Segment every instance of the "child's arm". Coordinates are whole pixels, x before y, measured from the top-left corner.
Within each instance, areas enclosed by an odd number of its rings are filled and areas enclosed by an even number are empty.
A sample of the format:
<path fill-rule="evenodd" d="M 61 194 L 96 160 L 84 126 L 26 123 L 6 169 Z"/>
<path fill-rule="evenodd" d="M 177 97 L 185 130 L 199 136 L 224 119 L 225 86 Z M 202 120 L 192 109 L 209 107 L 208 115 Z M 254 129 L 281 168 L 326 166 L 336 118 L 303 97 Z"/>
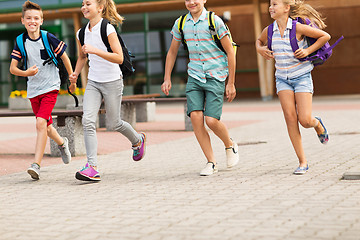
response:
<path fill-rule="evenodd" d="M 122 64 L 123 62 L 123 54 L 121 46 L 118 38 L 116 33 L 114 32 L 109 35 L 108 34 L 108 39 L 112 52 L 103 51 L 103 50 L 96 48 L 91 45 L 85 43 L 83 47 L 82 45 L 82 50 L 84 54 L 95 54 L 104 59 L 110 62 L 118 64 Z"/>
<path fill-rule="evenodd" d="M 226 93 L 226 97 L 228 100 L 228 102 L 230 102 L 234 99 L 236 95 L 235 80 L 235 73 L 236 63 L 235 52 L 231 41 L 229 37 L 225 36 L 220 40 L 223 47 L 226 52 L 228 60 L 228 67 L 229 71 L 228 84 L 227 82 L 225 93 Z"/>
<path fill-rule="evenodd" d="M 324 44 L 330 40 L 331 36 L 326 32 L 322 30 L 303 24 L 298 23 L 296 26 L 296 31 L 297 37 L 300 36 L 306 36 L 317 39 L 317 41 L 306 49 L 300 48 L 294 52 L 296 58 L 302 58 L 306 57 L 323 46 Z"/>
<path fill-rule="evenodd" d="M 171 88 L 171 75 L 176 59 L 177 55 L 181 42 L 173 39 L 171 43 L 171 45 L 167 54 L 166 60 L 165 67 L 164 81 L 161 87 L 162 91 L 167 95 L 169 95 L 169 92 Z"/>
<path fill-rule="evenodd" d="M 37 74 L 38 70 L 37 66 L 35 65 L 31 67 L 26 70 L 25 71 L 18 68 L 18 61 L 16 59 L 12 59 L 11 61 L 10 68 L 10 73 L 17 76 L 27 77 L 30 76 L 35 76 L 33 75 Z"/>
<path fill-rule="evenodd" d="M 74 72 L 70 75 L 69 74 L 69 79 L 71 83 L 72 84 L 76 84 L 77 80 L 78 77 L 81 71 L 85 64 L 87 59 L 87 55 L 82 52 L 84 51 L 79 51 L 79 55 L 77 61 Z M 81 45 L 78 39 L 77 41 L 79 50 L 80 48 L 81 50 Z"/>
<path fill-rule="evenodd" d="M 273 51 L 270 51 L 267 46 L 267 33 L 268 27 L 266 27 L 262 32 L 259 37 L 256 41 L 255 45 L 256 47 L 257 52 L 266 59 L 269 60 L 274 58 L 273 53 Z"/>
<path fill-rule="evenodd" d="M 61 56 L 61 58 L 67 71 L 69 76 L 71 76 L 73 72 L 72 66 L 69 58 L 67 54 L 66 53 L 65 51 Z M 71 83 L 69 89 L 72 94 L 75 91 L 76 87 L 76 83 Z"/>

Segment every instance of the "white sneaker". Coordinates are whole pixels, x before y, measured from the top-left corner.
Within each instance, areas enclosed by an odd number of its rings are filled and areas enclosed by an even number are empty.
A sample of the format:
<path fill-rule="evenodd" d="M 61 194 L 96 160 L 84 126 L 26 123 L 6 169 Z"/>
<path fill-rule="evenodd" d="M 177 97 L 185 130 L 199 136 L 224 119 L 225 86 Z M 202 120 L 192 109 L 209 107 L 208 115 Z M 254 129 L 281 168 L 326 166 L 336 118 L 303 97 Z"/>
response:
<path fill-rule="evenodd" d="M 229 168 L 233 167 L 238 164 L 239 160 L 238 146 L 233 140 L 233 146 L 228 148 L 225 148 L 227 161 L 227 167 Z"/>
<path fill-rule="evenodd" d="M 200 175 L 201 176 L 208 176 L 213 174 L 214 173 L 218 172 L 217 165 L 212 162 L 209 162 L 207 163 L 205 168 L 201 170 Z"/>

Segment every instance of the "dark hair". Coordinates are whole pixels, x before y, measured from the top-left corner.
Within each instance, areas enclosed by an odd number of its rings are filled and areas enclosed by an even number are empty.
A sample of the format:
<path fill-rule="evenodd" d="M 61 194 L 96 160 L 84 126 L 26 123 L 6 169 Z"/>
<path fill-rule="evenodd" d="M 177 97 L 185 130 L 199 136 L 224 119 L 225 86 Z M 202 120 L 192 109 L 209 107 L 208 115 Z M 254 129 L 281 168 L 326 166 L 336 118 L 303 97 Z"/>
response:
<path fill-rule="evenodd" d="M 42 9 L 39 4 L 31 2 L 32 1 L 27 0 L 26 3 L 25 1 L 22 7 L 22 17 L 24 17 L 26 11 L 29 10 L 39 10 L 41 13 L 41 17 L 43 17 Z"/>

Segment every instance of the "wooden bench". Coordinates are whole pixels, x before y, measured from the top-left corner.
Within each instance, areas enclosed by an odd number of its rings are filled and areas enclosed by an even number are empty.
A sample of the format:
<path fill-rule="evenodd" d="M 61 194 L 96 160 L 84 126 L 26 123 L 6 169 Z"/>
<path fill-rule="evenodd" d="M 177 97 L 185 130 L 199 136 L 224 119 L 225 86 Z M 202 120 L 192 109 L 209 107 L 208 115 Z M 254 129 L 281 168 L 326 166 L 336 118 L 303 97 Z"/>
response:
<path fill-rule="evenodd" d="M 179 102 L 184 103 L 184 111 L 185 131 L 193 131 L 191 121 L 186 112 L 187 111 L 186 98 L 158 98 L 161 94 L 141 94 L 137 95 L 124 96 L 122 99 L 121 114 L 122 120 L 126 121 L 136 129 L 136 122 L 148 122 L 155 121 L 155 117 L 156 103 L 172 103 Z M 105 118 L 105 114 L 104 116 L 105 111 L 103 103 L 100 110 L 101 115 L 99 115 L 99 127 L 106 127 Z"/>
<path fill-rule="evenodd" d="M 65 110 L 55 110 L 52 112 L 53 120 L 53 125 L 61 136 L 67 137 L 69 141 L 69 148 L 72 156 L 80 156 L 86 154 L 83 132 L 82 121 L 81 122 L 83 113 L 82 109 L 67 109 Z M 192 131 L 191 119 L 186 114 L 187 109 L 186 104 L 186 98 L 156 98 L 151 95 L 145 96 L 124 96 L 122 102 L 122 111 L 121 115 L 123 120 L 128 122 L 135 127 L 136 123 L 136 116 L 138 112 L 146 111 L 143 104 L 152 103 L 165 103 L 180 102 L 184 103 L 184 111 L 185 131 Z M 20 111 L 21 110 L 14 111 L 9 110 L 5 111 L 0 111 L 0 117 L 20 117 L 35 116 L 33 112 L 28 110 Z M 50 142 L 51 156 L 60 156 L 60 152 L 56 144 L 52 139 Z M 106 112 L 102 107 L 99 112 L 99 116 L 104 117 Z"/>

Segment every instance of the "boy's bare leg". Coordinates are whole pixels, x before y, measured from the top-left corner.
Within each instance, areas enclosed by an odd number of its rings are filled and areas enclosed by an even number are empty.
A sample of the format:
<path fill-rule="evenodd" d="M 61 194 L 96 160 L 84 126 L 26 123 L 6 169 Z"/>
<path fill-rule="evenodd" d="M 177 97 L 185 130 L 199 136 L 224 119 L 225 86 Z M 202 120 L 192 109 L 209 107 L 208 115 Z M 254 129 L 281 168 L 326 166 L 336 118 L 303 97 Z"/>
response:
<path fill-rule="evenodd" d="M 36 120 L 36 125 L 37 135 L 35 149 L 35 160 L 34 162 L 38 164 L 40 166 L 43 156 L 45 149 L 45 148 L 47 141 L 47 120 L 40 117 L 37 117 Z"/>
<path fill-rule="evenodd" d="M 50 124 L 47 128 L 47 135 L 59 145 L 62 145 L 64 143 L 64 139 L 60 136 L 55 128 L 51 125 Z"/>
<path fill-rule="evenodd" d="M 214 133 L 217 136 L 221 139 L 225 146 L 225 148 L 227 148 L 232 147 L 233 143 L 230 138 L 228 130 L 225 124 L 219 120 L 215 118 L 207 116 L 206 115 L 205 120 L 207 125 Z"/>
<path fill-rule="evenodd" d="M 204 116 L 202 111 L 192 111 L 190 115 L 191 120 L 193 127 L 194 132 L 198 142 L 199 142 L 201 148 L 208 162 L 212 162 L 216 165 L 216 162 L 211 144 L 210 137 L 207 130 L 206 129 L 204 123 Z"/>

